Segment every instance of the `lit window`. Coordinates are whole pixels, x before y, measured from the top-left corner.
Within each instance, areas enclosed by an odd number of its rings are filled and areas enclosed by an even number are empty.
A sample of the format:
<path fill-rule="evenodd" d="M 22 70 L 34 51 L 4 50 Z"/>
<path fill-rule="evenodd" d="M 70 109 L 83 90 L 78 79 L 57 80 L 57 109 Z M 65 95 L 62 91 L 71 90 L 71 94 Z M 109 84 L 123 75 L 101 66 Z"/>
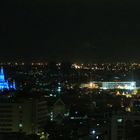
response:
<path fill-rule="evenodd" d="M 19 126 L 21 128 L 24 126 L 20 123 Z"/>
<path fill-rule="evenodd" d="M 122 120 L 124 119 L 121 118 L 117 119 L 118 124 L 119 123 L 122 123 L 124 121 Z"/>

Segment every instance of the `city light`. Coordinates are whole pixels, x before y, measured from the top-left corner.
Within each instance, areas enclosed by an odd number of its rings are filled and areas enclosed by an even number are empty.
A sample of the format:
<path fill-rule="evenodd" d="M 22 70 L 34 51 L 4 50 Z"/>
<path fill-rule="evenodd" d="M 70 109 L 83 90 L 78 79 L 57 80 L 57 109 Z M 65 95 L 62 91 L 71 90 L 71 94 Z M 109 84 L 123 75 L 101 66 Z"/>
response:
<path fill-rule="evenodd" d="M 81 87 L 85 87 L 93 89 L 101 89 L 105 90 L 112 89 L 121 89 L 128 90 L 132 90 L 136 89 L 136 82 L 126 82 L 128 81 L 124 82 L 105 82 L 95 81 L 93 82 L 88 83 L 84 84 L 81 84 Z"/>
<path fill-rule="evenodd" d="M 91 133 L 94 135 L 96 134 L 96 131 L 94 130 L 93 129 Z"/>
<path fill-rule="evenodd" d="M 121 118 L 117 119 L 118 124 L 119 123 L 122 123 L 124 121 L 122 120 L 124 119 Z"/>

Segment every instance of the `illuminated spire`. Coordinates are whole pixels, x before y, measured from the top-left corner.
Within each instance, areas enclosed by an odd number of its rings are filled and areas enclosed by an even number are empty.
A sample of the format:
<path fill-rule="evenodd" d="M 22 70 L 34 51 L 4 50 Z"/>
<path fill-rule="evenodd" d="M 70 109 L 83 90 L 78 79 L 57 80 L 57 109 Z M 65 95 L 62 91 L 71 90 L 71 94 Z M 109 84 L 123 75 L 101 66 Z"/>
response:
<path fill-rule="evenodd" d="M 1 67 L 0 74 L 0 81 L 5 81 L 4 72 L 3 67 Z"/>
<path fill-rule="evenodd" d="M 4 71 L 2 66 L 1 69 L 1 74 L 4 74 Z"/>
<path fill-rule="evenodd" d="M 5 89 L 9 90 L 10 89 L 15 89 L 16 91 L 16 85 L 14 80 L 12 83 L 5 80 L 4 71 L 3 67 L 1 67 L 0 72 L 0 91 L 3 91 Z"/>

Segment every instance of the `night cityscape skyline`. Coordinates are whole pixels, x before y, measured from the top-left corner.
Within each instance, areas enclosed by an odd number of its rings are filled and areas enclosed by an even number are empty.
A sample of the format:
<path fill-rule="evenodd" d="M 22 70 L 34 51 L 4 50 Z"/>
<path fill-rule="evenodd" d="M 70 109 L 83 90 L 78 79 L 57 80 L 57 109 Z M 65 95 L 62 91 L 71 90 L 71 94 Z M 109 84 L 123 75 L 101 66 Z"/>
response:
<path fill-rule="evenodd" d="M 0 140 L 140 140 L 140 47 L 140 1 L 113 0 L 49 0 L 20 0 L 16 1 L 2 0 L 2 4 L 0 4 Z"/>
<path fill-rule="evenodd" d="M 140 63 L 112 63 L 90 64 L 68 63 L 70 62 L 56 63 L 53 62 L 49 63 L 36 62 L 32 63 L 5 62 L 0 64 L 2 66 L 1 73 L 0 106 L 0 139 L 3 140 L 73 140 L 118 140 L 122 139 L 139 140 L 140 121 L 139 117 L 140 113 Z M 8 86 L 7 80 L 15 83 Z"/>

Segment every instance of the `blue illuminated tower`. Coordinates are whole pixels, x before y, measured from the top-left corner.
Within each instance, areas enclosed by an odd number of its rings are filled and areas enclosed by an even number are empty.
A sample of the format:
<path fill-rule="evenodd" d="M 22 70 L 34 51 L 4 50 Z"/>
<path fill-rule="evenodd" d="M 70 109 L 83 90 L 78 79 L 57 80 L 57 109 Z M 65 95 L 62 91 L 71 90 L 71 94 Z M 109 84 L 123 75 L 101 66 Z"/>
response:
<path fill-rule="evenodd" d="M 4 82 L 5 80 L 3 67 L 1 67 L 0 74 L 0 82 Z"/>
<path fill-rule="evenodd" d="M 4 71 L 3 67 L 1 67 L 0 74 L 0 91 L 3 91 L 5 89 L 9 90 L 9 89 L 13 88 L 11 89 L 16 89 L 15 82 L 15 81 L 11 84 L 7 83 L 9 82 L 5 80 Z"/>

